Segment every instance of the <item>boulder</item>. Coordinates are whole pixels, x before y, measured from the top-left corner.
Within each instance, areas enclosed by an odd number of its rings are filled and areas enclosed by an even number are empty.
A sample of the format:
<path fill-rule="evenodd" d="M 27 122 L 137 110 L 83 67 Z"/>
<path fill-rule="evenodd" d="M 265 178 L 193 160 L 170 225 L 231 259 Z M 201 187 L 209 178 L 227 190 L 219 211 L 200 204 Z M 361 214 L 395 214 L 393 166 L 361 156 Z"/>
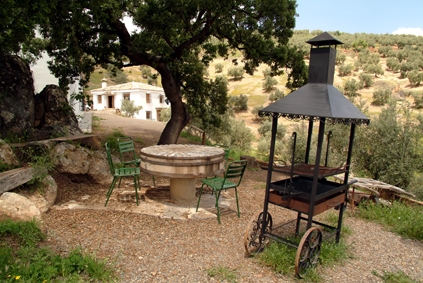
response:
<path fill-rule="evenodd" d="M 34 128 L 36 128 L 35 133 L 36 139 L 48 139 L 52 137 L 83 134 L 79 127 L 77 118 L 72 108 L 68 103 L 67 96 L 57 85 L 47 85 L 40 93 L 35 96 Z"/>
<path fill-rule="evenodd" d="M 19 165 L 19 163 L 11 148 L 7 143 L 0 139 L 0 163 L 2 162 L 14 167 Z"/>
<path fill-rule="evenodd" d="M 53 147 L 51 154 L 52 154 L 52 160 L 54 160 L 54 164 L 56 169 L 59 173 L 82 174 L 87 174 L 90 167 L 89 154 L 88 150 L 82 147 L 78 147 L 72 144 L 66 143 L 59 143 Z"/>
<path fill-rule="evenodd" d="M 107 159 L 106 153 L 103 151 L 94 151 L 92 155 L 90 157 L 89 162 L 90 162 L 88 174 L 95 182 L 104 185 L 110 185 L 111 182 L 113 177 L 112 176 L 110 172 L 110 168 Z M 117 159 L 116 162 L 120 162 Z"/>
<path fill-rule="evenodd" d="M 52 176 L 48 175 L 42 182 L 43 183 L 42 187 L 33 192 L 29 190 L 20 190 L 19 194 L 24 196 L 30 201 L 35 204 L 38 209 L 39 209 L 41 213 L 45 213 L 49 210 L 51 206 L 53 206 L 56 200 L 57 194 L 57 184 Z"/>
<path fill-rule="evenodd" d="M 4 214 L 14 220 L 30 221 L 34 219 L 40 221 L 42 220 L 40 211 L 35 204 L 30 201 L 25 197 L 16 193 L 10 192 L 4 192 L 0 197 L 0 214 Z"/>
<path fill-rule="evenodd" d="M 20 57 L 13 55 L 0 56 L 0 138 L 15 136 L 24 136 L 32 132 L 34 117 L 34 83 L 29 65 L 23 61 Z"/>
<path fill-rule="evenodd" d="M 52 160 L 54 160 L 56 170 L 60 173 L 65 174 L 75 182 L 83 177 L 79 175 L 85 175 L 89 178 L 82 178 L 86 180 L 87 179 L 100 184 L 110 184 L 112 178 L 106 155 L 103 151 L 93 151 L 83 147 L 67 143 L 58 143 L 52 150 Z M 115 157 L 114 161 L 117 163 L 119 160 Z M 73 178 L 70 174 L 74 174 Z"/>

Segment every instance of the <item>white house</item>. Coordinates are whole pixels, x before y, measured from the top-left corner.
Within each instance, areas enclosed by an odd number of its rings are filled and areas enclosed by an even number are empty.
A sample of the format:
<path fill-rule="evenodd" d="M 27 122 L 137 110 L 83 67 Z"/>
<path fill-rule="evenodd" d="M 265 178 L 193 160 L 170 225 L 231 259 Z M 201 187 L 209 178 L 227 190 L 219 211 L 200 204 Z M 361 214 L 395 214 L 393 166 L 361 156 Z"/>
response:
<path fill-rule="evenodd" d="M 111 86 L 107 86 L 106 79 L 103 79 L 101 88 L 91 90 L 93 105 L 93 110 L 114 109 L 121 109 L 121 104 L 123 99 L 128 99 L 134 101 L 135 106 L 142 106 L 142 108 L 139 112 L 139 114 L 135 114 L 134 118 L 153 120 L 157 121 L 159 119 L 161 110 L 170 107 L 165 101 L 165 96 L 163 88 L 150 85 L 138 82 L 132 82 Z"/>

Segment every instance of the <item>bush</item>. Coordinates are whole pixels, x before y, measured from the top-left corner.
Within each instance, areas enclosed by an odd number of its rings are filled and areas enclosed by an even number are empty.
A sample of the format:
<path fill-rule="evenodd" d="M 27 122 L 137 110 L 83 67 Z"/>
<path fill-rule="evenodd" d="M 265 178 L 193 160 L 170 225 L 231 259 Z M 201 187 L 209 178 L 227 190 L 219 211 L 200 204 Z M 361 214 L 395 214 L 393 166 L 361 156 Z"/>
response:
<path fill-rule="evenodd" d="M 151 69 L 150 67 L 145 65 L 141 65 L 140 68 L 142 77 L 145 79 L 146 79 L 151 76 Z"/>
<path fill-rule="evenodd" d="M 221 73 L 223 70 L 223 64 L 221 63 L 216 63 L 215 66 L 215 72 L 217 73 Z"/>
<path fill-rule="evenodd" d="M 353 97 L 358 96 L 358 94 L 357 92 L 359 88 L 359 86 L 356 81 L 355 79 L 350 79 L 346 81 L 343 88 L 344 92 L 344 95 L 348 97 Z"/>
<path fill-rule="evenodd" d="M 388 88 L 383 88 L 385 89 L 379 89 L 374 92 L 373 95 L 372 105 L 379 106 L 381 106 L 389 102 L 390 99 L 392 94 L 392 90 Z"/>
<path fill-rule="evenodd" d="M 258 128 L 258 132 L 262 137 L 271 136 L 272 124 L 272 122 L 270 121 L 266 121 L 261 124 L 262 125 Z M 279 124 L 277 129 L 276 138 L 279 140 L 283 139 L 285 135 L 286 131 L 286 129 L 283 125 Z"/>
<path fill-rule="evenodd" d="M 417 71 L 417 70 L 413 70 L 407 74 L 409 75 L 407 76 L 411 85 L 415 86 L 419 86 L 421 82 L 423 79 L 423 73 Z"/>
<path fill-rule="evenodd" d="M 266 76 L 265 79 L 265 80 L 262 85 L 262 86 L 266 93 L 267 92 L 271 91 L 275 88 L 273 87 L 278 84 L 278 82 L 276 78 L 270 76 Z"/>
<path fill-rule="evenodd" d="M 404 105 L 398 106 L 393 100 L 377 117 L 373 118 L 369 126 L 360 128 L 357 132 L 355 140 L 353 160 L 354 168 L 354 175 L 361 176 L 378 180 L 403 188 L 407 188 L 411 181 L 419 170 L 422 158 L 421 146 L 419 144 L 423 137 L 421 129 L 418 122 L 412 114 L 409 108 Z"/>
<path fill-rule="evenodd" d="M 362 72 L 359 76 L 359 79 L 361 86 L 367 88 L 372 86 L 373 85 L 373 81 L 371 75 L 363 73 Z"/>
<path fill-rule="evenodd" d="M 228 75 L 229 77 L 233 77 L 234 80 L 238 80 L 237 81 L 242 79 L 245 72 L 244 68 L 241 66 L 232 66 L 228 71 Z"/>
<path fill-rule="evenodd" d="M 269 97 L 269 100 L 272 102 L 276 101 L 285 96 L 285 95 L 284 91 L 277 89 L 271 93 Z"/>
<path fill-rule="evenodd" d="M 123 111 L 124 112 L 126 117 L 134 117 L 135 112 L 138 116 L 140 110 L 142 109 L 142 106 L 135 106 L 134 101 L 132 100 L 126 99 L 122 99 L 121 102 L 121 111 Z"/>
<path fill-rule="evenodd" d="M 338 75 L 340 76 L 344 76 L 351 75 L 352 71 L 354 68 L 355 67 L 351 64 L 347 64 L 349 65 L 341 65 L 338 70 Z"/>
<path fill-rule="evenodd" d="M 242 93 L 239 97 L 235 96 L 230 96 L 228 100 L 228 103 L 230 107 L 234 109 L 234 111 L 238 112 L 242 111 L 246 111 L 248 108 L 248 96 L 243 94 Z"/>
<path fill-rule="evenodd" d="M 160 114 L 159 121 L 164 122 L 168 122 L 170 120 L 171 116 L 171 108 L 165 108 L 160 111 Z"/>
<path fill-rule="evenodd" d="M 337 52 L 336 57 L 336 62 L 335 60 L 336 65 L 343 65 L 346 59 L 346 55 L 339 52 Z"/>
<path fill-rule="evenodd" d="M 387 58 L 386 62 L 388 69 L 389 69 L 393 72 L 398 72 L 400 69 L 401 64 L 400 63 L 395 57 L 390 57 L 388 58 Z"/>
<path fill-rule="evenodd" d="M 383 75 L 384 73 L 384 72 L 380 64 L 367 64 L 366 66 L 365 64 L 364 71 L 367 73 L 374 74 L 375 78 L 376 77 L 379 75 Z"/>

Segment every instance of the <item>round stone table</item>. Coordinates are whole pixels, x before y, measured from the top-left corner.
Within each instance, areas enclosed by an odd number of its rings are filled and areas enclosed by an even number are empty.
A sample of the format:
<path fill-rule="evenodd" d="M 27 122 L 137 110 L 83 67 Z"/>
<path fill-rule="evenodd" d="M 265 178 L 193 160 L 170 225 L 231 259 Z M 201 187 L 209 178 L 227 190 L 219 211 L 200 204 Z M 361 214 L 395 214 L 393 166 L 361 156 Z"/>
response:
<path fill-rule="evenodd" d="M 139 169 L 154 176 L 170 177 L 170 197 L 175 200 L 186 201 L 190 202 L 196 200 L 195 192 L 196 188 L 196 178 L 203 178 L 219 174 L 225 170 L 225 158 L 224 151 L 220 148 L 200 145 L 180 144 L 171 144 L 167 145 L 158 145 L 142 148 L 140 154 L 141 163 Z"/>

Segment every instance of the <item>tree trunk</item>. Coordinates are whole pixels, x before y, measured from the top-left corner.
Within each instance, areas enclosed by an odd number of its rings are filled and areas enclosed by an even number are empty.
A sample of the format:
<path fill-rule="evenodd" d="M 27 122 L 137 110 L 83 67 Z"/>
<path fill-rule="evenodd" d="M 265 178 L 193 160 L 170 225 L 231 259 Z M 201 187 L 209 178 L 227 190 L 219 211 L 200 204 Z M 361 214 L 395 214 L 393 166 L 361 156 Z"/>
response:
<path fill-rule="evenodd" d="M 171 118 L 168 122 L 164 129 L 158 142 L 158 144 L 176 144 L 181 132 L 190 120 L 190 116 L 186 108 L 186 104 L 182 101 L 182 97 L 180 89 L 180 84 L 172 75 L 166 64 L 163 63 L 158 65 L 156 69 L 157 69 L 160 74 L 162 78 L 162 85 L 167 98 L 171 104 Z"/>

